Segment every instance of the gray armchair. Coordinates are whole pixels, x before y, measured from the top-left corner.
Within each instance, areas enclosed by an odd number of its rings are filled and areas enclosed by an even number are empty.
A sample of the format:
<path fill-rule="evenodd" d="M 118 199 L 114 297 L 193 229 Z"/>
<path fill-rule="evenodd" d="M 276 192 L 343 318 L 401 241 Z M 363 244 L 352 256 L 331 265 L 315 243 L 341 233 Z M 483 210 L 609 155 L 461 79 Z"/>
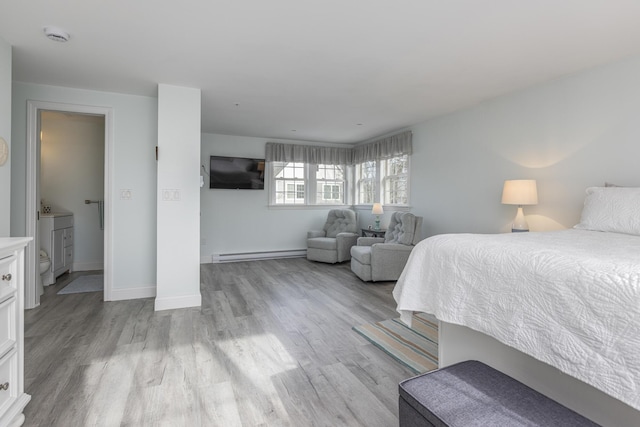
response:
<path fill-rule="evenodd" d="M 334 263 L 346 261 L 351 258 L 350 253 L 351 247 L 355 245 L 358 238 L 356 215 L 354 211 L 347 209 L 334 209 L 329 211 L 326 223 L 321 231 L 309 231 L 307 234 L 307 259 L 314 261 L 330 263 Z"/>
<path fill-rule="evenodd" d="M 362 281 L 390 281 L 397 280 L 402 272 L 412 250 L 421 238 L 422 217 L 418 217 L 410 213 L 402 212 L 394 212 L 391 218 L 389 226 L 384 238 L 362 237 L 357 240 L 357 246 L 351 247 L 351 269 Z"/>

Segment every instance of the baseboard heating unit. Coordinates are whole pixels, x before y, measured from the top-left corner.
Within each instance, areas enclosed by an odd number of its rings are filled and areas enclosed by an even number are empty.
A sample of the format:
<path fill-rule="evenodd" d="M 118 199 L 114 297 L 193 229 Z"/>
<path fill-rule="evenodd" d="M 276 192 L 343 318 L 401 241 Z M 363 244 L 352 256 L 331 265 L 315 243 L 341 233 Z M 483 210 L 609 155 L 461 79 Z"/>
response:
<path fill-rule="evenodd" d="M 271 259 L 297 258 L 302 257 L 306 257 L 306 249 L 300 249 L 298 250 L 289 250 L 277 251 L 257 252 L 239 253 L 217 254 L 213 254 L 211 258 L 211 263 L 237 262 L 242 261 L 251 261 Z"/>

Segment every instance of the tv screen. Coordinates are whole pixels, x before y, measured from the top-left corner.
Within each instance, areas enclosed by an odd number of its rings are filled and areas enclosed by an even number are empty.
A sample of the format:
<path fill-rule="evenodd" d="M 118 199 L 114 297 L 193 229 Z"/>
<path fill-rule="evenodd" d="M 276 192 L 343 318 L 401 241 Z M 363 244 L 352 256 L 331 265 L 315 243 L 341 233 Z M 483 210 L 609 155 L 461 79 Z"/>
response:
<path fill-rule="evenodd" d="M 257 159 L 233 157 L 210 156 L 210 188 L 227 189 L 264 189 L 264 183 L 265 159 Z"/>

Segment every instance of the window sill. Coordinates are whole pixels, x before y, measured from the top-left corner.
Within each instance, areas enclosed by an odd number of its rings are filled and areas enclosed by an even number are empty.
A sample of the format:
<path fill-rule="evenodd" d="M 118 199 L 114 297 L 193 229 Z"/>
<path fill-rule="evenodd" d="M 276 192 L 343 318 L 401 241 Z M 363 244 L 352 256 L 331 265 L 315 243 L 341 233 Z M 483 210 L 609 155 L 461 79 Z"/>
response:
<path fill-rule="evenodd" d="M 301 205 L 291 204 L 289 205 L 268 205 L 268 209 L 281 210 L 316 210 L 337 209 L 349 209 L 353 207 L 349 205 Z"/>
<path fill-rule="evenodd" d="M 403 211 L 407 212 L 411 210 L 412 206 L 410 205 L 383 205 L 384 212 L 388 212 Z M 364 205 L 355 205 L 353 208 L 358 211 L 367 211 L 371 212 L 373 206 L 372 204 Z"/>

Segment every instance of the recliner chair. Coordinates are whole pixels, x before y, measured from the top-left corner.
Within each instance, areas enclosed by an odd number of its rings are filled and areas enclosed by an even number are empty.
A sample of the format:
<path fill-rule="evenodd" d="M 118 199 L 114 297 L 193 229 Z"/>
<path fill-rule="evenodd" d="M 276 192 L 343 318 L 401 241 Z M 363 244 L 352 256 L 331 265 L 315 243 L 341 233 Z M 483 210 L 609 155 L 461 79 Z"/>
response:
<path fill-rule="evenodd" d="M 402 272 L 412 250 L 421 239 L 422 218 L 407 212 L 394 212 L 391 217 L 390 223 L 384 238 L 370 237 L 359 237 L 356 245 L 351 248 L 351 269 L 362 281 L 392 281 L 397 280 Z"/>
<path fill-rule="evenodd" d="M 307 260 L 318 261 L 328 263 L 336 263 L 346 261 L 351 258 L 350 251 L 351 247 L 356 244 L 358 237 L 357 231 L 358 229 L 355 211 L 347 209 L 334 209 L 329 211 L 327 219 L 322 231 L 309 231 L 307 234 Z"/>

